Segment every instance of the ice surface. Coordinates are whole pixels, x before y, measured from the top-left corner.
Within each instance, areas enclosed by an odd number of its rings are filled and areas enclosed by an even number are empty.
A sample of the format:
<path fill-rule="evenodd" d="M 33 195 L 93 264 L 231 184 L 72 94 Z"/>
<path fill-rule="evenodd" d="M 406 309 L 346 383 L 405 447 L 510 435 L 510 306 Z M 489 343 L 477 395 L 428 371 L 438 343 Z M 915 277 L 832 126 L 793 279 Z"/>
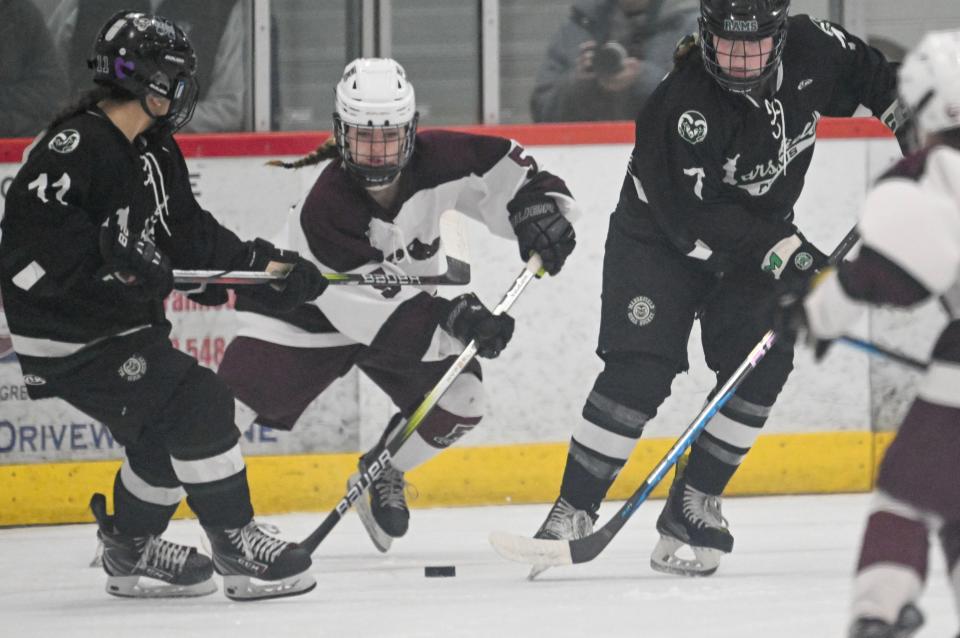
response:
<path fill-rule="evenodd" d="M 93 525 L 0 529 L 0 635 L 69 638 L 129 636 L 175 638 L 228 636 L 232 638 L 286 636 L 308 637 L 581 638 L 633 637 L 648 638 L 820 638 L 845 636 L 851 579 L 867 504 L 866 494 L 727 499 L 723 506 L 736 538 L 736 547 L 715 576 L 705 579 L 688 579 L 654 573 L 647 561 L 656 539 L 654 523 L 663 501 L 645 503 L 606 550 L 592 563 L 551 569 L 534 582 L 525 581 L 527 567 L 500 559 L 485 541 L 492 529 L 532 533 L 548 510 L 548 505 L 451 509 L 413 510 L 409 535 L 396 542 L 387 556 L 376 552 L 353 513 L 336 528 L 314 556 L 318 589 L 302 597 L 254 603 L 231 603 L 219 593 L 199 599 L 153 601 L 116 599 L 103 592 L 104 573 L 87 566 L 95 549 Z M 933 550 L 928 588 L 920 604 L 928 619 L 918 638 L 955 636 L 957 623 L 939 549 Z M 265 517 L 264 521 L 280 526 L 284 538 L 302 538 L 323 518 L 320 513 Z M 167 534 L 173 541 L 199 543 L 200 531 L 196 521 L 176 521 Z M 456 578 L 424 578 L 426 565 L 456 565 Z M 601 510 L 601 520 L 615 512 L 613 503 Z"/>

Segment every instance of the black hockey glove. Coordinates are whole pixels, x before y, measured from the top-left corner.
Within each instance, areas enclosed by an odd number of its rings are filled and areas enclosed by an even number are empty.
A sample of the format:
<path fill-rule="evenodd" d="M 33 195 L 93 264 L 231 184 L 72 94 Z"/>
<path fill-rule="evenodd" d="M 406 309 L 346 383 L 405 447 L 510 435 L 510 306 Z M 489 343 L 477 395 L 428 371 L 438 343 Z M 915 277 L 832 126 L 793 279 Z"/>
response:
<path fill-rule="evenodd" d="M 112 228 L 103 226 L 100 235 L 100 250 L 105 262 L 95 275 L 102 281 L 121 285 L 124 292 L 144 301 L 152 299 L 161 300 L 171 292 L 174 284 L 172 268 L 168 259 L 160 252 L 152 241 L 142 238 L 133 243 L 126 234 L 115 236 Z"/>
<path fill-rule="evenodd" d="M 818 362 L 824 357 L 832 344 L 834 339 L 817 338 L 810 329 L 807 315 L 803 305 L 810 292 L 832 269 L 827 268 L 818 274 L 807 276 L 788 289 L 784 289 L 778 296 L 778 301 L 774 316 L 774 330 L 780 340 L 790 343 L 795 343 L 798 337 L 802 337 L 808 346 L 813 350 L 815 359 Z"/>
<path fill-rule="evenodd" d="M 797 233 L 780 240 L 767 251 L 761 266 L 763 271 L 770 275 L 781 284 L 781 288 L 786 292 L 797 287 L 800 292 L 805 291 L 807 280 L 827 263 L 828 257 L 818 249 L 801 234 Z"/>
<path fill-rule="evenodd" d="M 475 339 L 478 348 L 477 353 L 480 357 L 492 359 L 497 357 L 511 339 L 514 329 L 514 319 L 507 314 L 493 315 L 480 301 L 474 293 L 465 293 L 451 300 L 449 310 L 440 325 L 448 333 L 465 344 Z"/>
<path fill-rule="evenodd" d="M 223 285 L 212 284 L 208 284 L 201 290 L 197 290 L 197 284 L 176 284 L 175 289 L 184 293 L 187 298 L 192 301 L 205 306 L 219 306 L 228 302 L 229 298 L 227 287 Z"/>
<path fill-rule="evenodd" d="M 244 286 L 237 288 L 237 293 L 269 306 L 278 312 L 289 312 L 303 304 L 317 298 L 326 289 L 328 282 L 313 263 L 301 257 L 294 251 L 280 249 L 265 240 L 259 238 L 251 242 L 247 268 L 254 270 L 266 270 L 271 261 L 289 265 L 288 274 L 284 279 L 265 285 Z"/>
<path fill-rule="evenodd" d="M 510 222 L 517 237 L 521 259 L 527 262 L 532 251 L 540 255 L 544 270 L 551 275 L 556 275 L 561 269 L 565 261 L 576 245 L 575 232 L 572 225 L 561 213 L 555 200 L 547 194 L 519 194 L 507 204 Z"/>

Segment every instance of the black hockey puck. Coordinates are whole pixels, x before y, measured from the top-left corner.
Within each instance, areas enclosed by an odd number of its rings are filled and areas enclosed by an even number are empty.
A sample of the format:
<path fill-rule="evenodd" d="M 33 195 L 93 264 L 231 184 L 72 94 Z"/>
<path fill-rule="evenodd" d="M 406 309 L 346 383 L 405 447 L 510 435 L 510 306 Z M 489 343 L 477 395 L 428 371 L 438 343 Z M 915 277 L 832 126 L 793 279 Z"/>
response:
<path fill-rule="evenodd" d="M 425 577 L 452 577 L 456 576 L 456 567 L 451 565 L 449 566 L 428 566 L 424 568 L 424 573 Z"/>

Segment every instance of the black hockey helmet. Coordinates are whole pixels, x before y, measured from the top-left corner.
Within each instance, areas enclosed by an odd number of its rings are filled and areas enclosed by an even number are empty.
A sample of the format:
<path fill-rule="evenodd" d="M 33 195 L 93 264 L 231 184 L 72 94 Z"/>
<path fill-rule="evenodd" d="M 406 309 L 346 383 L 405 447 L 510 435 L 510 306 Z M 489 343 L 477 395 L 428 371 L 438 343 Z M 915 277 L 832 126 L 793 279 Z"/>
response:
<path fill-rule="evenodd" d="M 787 35 L 787 22 L 790 0 L 701 0 L 700 33 L 702 57 L 707 71 L 726 89 L 740 93 L 745 93 L 764 85 L 778 70 L 782 57 Z M 772 48 L 758 75 L 745 78 L 732 77 L 724 72 L 718 61 L 714 37 L 737 41 L 757 41 L 769 37 L 773 38 Z"/>
<path fill-rule="evenodd" d="M 88 66 L 94 70 L 94 82 L 118 87 L 139 98 L 142 106 L 148 114 L 153 115 L 146 105 L 146 96 L 151 93 L 170 100 L 170 108 L 166 115 L 156 118 L 156 127 L 168 127 L 171 133 L 181 128 L 191 119 L 198 99 L 199 91 L 195 77 L 196 61 L 194 50 L 183 30 L 167 18 L 138 12 L 120 11 L 111 17 L 98 33 L 93 50 L 94 57 L 88 60 Z"/>

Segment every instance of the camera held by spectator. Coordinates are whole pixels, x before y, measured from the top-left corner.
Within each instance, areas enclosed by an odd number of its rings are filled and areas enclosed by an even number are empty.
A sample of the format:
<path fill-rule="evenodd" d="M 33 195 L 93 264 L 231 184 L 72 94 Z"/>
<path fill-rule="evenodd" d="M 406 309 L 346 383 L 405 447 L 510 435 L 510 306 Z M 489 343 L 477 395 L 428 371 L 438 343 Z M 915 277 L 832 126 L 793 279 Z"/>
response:
<path fill-rule="evenodd" d="M 574 23 L 579 25 L 589 33 L 596 44 L 592 52 L 592 63 L 588 69 L 599 76 L 611 76 L 620 72 L 624 66 L 624 62 L 628 55 L 626 48 L 620 42 L 610 39 L 611 26 L 608 13 L 602 13 L 595 17 L 589 15 L 575 5 L 571 12 L 571 19 Z M 616 0 L 611 0 L 608 4 L 613 5 Z"/>

